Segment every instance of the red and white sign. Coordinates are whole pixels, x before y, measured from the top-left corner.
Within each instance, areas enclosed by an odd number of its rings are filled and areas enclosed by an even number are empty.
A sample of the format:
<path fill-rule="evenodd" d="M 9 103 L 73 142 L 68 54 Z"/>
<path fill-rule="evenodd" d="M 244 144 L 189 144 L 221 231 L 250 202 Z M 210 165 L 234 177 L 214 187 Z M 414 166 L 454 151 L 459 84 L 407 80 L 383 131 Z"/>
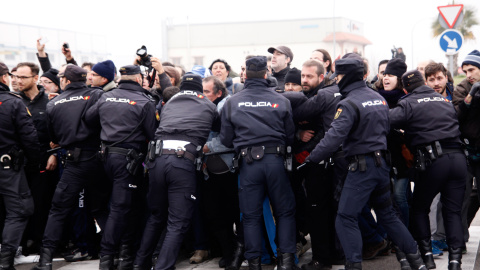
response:
<path fill-rule="evenodd" d="M 449 28 L 453 28 L 463 9 L 463 4 L 459 4 L 457 5 L 439 6 L 438 9 L 440 13 L 440 14 L 445 21 Z"/>

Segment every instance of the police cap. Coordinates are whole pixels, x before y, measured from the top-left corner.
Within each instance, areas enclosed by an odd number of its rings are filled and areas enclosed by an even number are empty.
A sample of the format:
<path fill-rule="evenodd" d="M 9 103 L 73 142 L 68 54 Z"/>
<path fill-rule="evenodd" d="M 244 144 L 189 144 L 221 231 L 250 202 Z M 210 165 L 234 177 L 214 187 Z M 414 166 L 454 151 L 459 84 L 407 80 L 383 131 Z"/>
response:
<path fill-rule="evenodd" d="M 120 74 L 123 75 L 132 75 L 141 74 L 141 70 L 139 66 L 135 65 L 127 65 L 120 68 Z"/>
<path fill-rule="evenodd" d="M 258 71 L 267 70 L 267 60 L 266 56 L 254 56 L 246 61 L 246 70 L 251 71 Z"/>
<path fill-rule="evenodd" d="M 11 75 L 11 73 L 10 73 L 8 68 L 4 63 L 0 62 L 0 76 L 2 76 L 6 74 Z"/>
<path fill-rule="evenodd" d="M 75 65 L 68 64 L 64 72 L 58 74 L 58 77 L 64 77 L 68 80 L 72 82 L 86 82 L 87 76 L 87 71 L 84 69 Z"/>
<path fill-rule="evenodd" d="M 335 62 L 335 76 L 341 74 L 347 74 L 351 72 L 357 72 L 361 70 L 363 74 L 364 63 L 361 59 L 361 58 L 352 57 L 350 58 L 340 59 L 336 61 Z"/>
<path fill-rule="evenodd" d="M 202 79 L 199 75 L 189 72 L 184 75 L 181 82 L 180 86 L 180 90 L 192 90 L 200 92 L 203 92 L 203 88 Z"/>
<path fill-rule="evenodd" d="M 415 89 L 423 85 L 425 85 L 425 82 L 422 74 L 417 70 L 412 70 L 407 72 L 401 77 L 403 86 L 409 93 L 413 91 Z"/>

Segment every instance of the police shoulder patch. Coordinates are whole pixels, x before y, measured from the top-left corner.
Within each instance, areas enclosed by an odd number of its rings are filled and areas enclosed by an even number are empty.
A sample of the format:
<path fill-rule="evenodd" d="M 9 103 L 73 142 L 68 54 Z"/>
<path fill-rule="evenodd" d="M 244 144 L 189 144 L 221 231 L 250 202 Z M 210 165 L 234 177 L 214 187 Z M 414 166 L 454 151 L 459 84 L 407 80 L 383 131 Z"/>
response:
<path fill-rule="evenodd" d="M 158 110 L 155 111 L 156 120 L 159 121 L 160 121 L 160 118 Z"/>
<path fill-rule="evenodd" d="M 342 112 L 342 109 L 340 108 L 338 108 L 336 113 L 334 117 L 334 120 L 338 118 Z"/>
<path fill-rule="evenodd" d="M 32 116 L 31 112 L 29 111 L 28 107 L 25 107 L 27 111 L 27 114 L 30 116 Z"/>

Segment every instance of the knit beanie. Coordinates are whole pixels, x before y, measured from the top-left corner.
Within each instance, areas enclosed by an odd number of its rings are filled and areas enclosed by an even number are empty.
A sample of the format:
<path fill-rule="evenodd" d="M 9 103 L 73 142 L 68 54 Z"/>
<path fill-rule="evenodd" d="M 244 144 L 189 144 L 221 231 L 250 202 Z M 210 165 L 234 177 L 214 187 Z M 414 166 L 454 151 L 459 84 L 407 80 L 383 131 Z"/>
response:
<path fill-rule="evenodd" d="M 115 75 L 115 67 L 114 63 L 110 60 L 105 60 L 107 61 L 100 62 L 96 64 L 92 67 L 92 71 L 96 72 L 99 75 L 107 79 L 109 82 L 113 80 Z"/>
<path fill-rule="evenodd" d="M 462 63 L 462 67 L 465 65 L 473 65 L 480 69 L 480 52 L 477 50 L 475 50 L 473 51 L 467 55 L 465 59 Z"/>
<path fill-rule="evenodd" d="M 59 87 L 60 87 L 60 81 L 58 77 L 57 76 L 59 72 L 57 69 L 52 68 L 45 72 L 41 75 L 41 77 L 45 77 L 49 79 L 56 85 Z"/>
<path fill-rule="evenodd" d="M 385 75 L 388 74 L 396 76 L 399 78 L 401 78 L 403 74 L 407 71 L 407 66 L 406 64 L 402 59 L 398 58 L 393 58 L 395 59 L 391 59 L 387 64 L 386 68 L 384 72 Z"/>
<path fill-rule="evenodd" d="M 299 70 L 296 68 L 291 68 L 287 73 L 285 77 L 285 83 L 294 83 L 298 85 L 301 85 L 301 70 Z"/>

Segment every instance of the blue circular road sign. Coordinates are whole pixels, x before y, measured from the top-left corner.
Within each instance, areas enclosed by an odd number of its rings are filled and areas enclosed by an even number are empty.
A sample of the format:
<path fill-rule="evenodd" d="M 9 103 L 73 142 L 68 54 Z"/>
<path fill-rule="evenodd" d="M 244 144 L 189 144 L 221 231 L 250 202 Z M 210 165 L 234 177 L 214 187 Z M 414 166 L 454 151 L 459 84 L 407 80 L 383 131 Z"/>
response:
<path fill-rule="evenodd" d="M 440 48 L 448 54 L 455 54 L 459 51 L 463 44 L 463 35 L 457 30 L 452 29 L 448 29 L 443 32 L 440 36 Z"/>

